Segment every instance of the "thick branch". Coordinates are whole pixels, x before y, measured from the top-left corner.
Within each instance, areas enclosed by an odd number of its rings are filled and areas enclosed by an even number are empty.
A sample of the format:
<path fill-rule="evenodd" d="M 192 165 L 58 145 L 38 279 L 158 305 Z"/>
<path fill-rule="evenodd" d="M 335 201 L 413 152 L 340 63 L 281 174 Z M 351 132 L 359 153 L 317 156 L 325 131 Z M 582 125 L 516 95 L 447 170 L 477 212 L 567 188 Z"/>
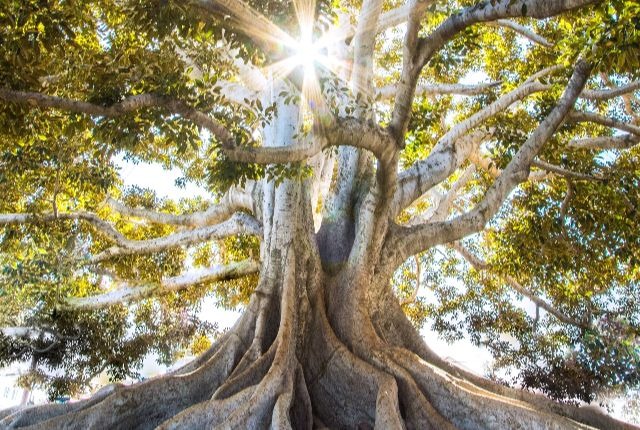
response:
<path fill-rule="evenodd" d="M 161 108 L 171 113 L 178 114 L 209 131 L 222 142 L 228 145 L 233 141 L 231 136 L 224 126 L 206 114 L 190 107 L 185 102 L 154 94 L 145 94 L 130 96 L 110 106 L 104 106 L 96 104 L 33 92 L 27 92 L 0 88 L 0 100 L 45 109 L 53 108 L 71 112 L 85 114 L 93 116 L 116 117 L 145 108 Z"/>
<path fill-rule="evenodd" d="M 432 223 L 409 228 L 401 228 L 393 234 L 394 239 L 389 242 L 390 249 L 397 250 L 398 256 L 395 263 L 400 263 L 410 256 L 438 244 L 446 243 L 460 239 L 483 229 L 487 222 L 494 216 L 510 193 L 516 186 L 528 178 L 530 165 L 542 147 L 558 128 L 572 108 L 582 89 L 589 75 L 590 65 L 580 59 L 564 93 L 553 110 L 536 129 L 518 151 L 502 173 L 487 191 L 482 199 L 474 209 L 449 221 Z"/>
<path fill-rule="evenodd" d="M 388 11 L 382 14 L 379 19 L 377 29 L 377 33 L 380 33 L 388 29 L 396 26 L 407 21 L 408 17 L 409 19 L 410 11 L 409 2 L 406 2 L 404 5 Z"/>
<path fill-rule="evenodd" d="M 640 136 L 640 127 L 615 119 L 594 113 L 582 112 L 571 112 L 568 119 L 573 122 L 590 122 L 613 128 Z"/>
<path fill-rule="evenodd" d="M 537 44 L 541 45 L 545 47 L 553 47 L 553 43 L 549 41 L 545 38 L 536 33 L 530 29 L 515 22 L 510 20 L 498 19 L 493 25 L 508 28 L 519 34 L 529 40 Z"/>
<path fill-rule="evenodd" d="M 481 2 L 477 4 L 451 16 L 433 32 L 425 38 L 421 40 L 418 60 L 423 66 L 446 42 L 466 28 L 475 23 L 496 21 L 500 19 L 526 16 L 540 19 L 550 17 L 571 10 L 583 7 L 598 2 L 597 0 L 540 0 L 528 1 L 522 0 L 516 1 L 504 0 L 493 4 L 489 1 Z"/>
<path fill-rule="evenodd" d="M 494 82 L 484 83 L 470 85 L 466 84 L 433 84 L 419 85 L 416 89 L 416 95 L 461 95 L 470 96 L 483 94 L 491 91 L 502 84 L 499 80 Z M 385 100 L 392 99 L 395 95 L 398 89 L 398 85 L 389 85 L 381 88 L 377 91 L 377 93 L 380 99 Z"/>
<path fill-rule="evenodd" d="M 125 284 L 113 291 L 95 296 L 67 298 L 61 308 L 69 310 L 94 310 L 124 303 L 162 295 L 186 289 L 200 284 L 239 278 L 259 272 L 260 264 L 251 260 L 241 261 L 222 266 L 215 266 L 199 272 L 164 279 L 158 284 L 153 285 L 133 286 Z"/>
<path fill-rule="evenodd" d="M 121 243 L 116 246 L 109 248 L 90 259 L 90 263 L 97 263 L 115 257 L 136 254 L 144 254 L 156 252 L 181 246 L 186 246 L 213 240 L 221 239 L 230 236 L 240 234 L 261 235 L 261 225 L 252 217 L 243 213 L 238 213 L 226 221 L 216 225 L 197 228 L 192 230 L 182 231 L 163 237 L 145 240 L 132 240 L 126 239 Z"/>
<path fill-rule="evenodd" d="M 448 41 L 468 27 L 477 23 L 495 21 L 499 19 L 518 17 L 524 16 L 538 18 L 547 18 L 563 12 L 595 3 L 601 0 L 533 0 L 503 0 L 497 3 L 486 1 L 477 4 L 451 16 L 427 37 L 420 39 L 414 58 L 405 61 L 401 81 L 400 91 L 397 95 L 391 125 L 399 137 L 404 135 L 409 119 L 410 108 L 414 97 L 415 88 L 421 71 L 424 66 Z"/>
<path fill-rule="evenodd" d="M 409 169 L 401 174 L 394 201 L 394 215 L 405 208 L 435 185 L 445 179 L 453 173 L 469 155 L 473 151 L 474 143 L 485 137 L 487 133 L 481 134 L 476 133 L 471 140 L 462 139 L 463 135 L 487 119 L 506 109 L 514 103 L 536 92 L 547 90 L 550 86 L 535 82 L 529 82 L 502 96 L 497 100 L 456 125 L 440 139 L 427 158 L 416 163 Z M 466 144 L 471 141 L 471 145 Z"/>
<path fill-rule="evenodd" d="M 323 150 L 333 146 L 349 146 L 369 150 L 380 160 L 388 160 L 395 149 L 389 143 L 391 138 L 385 131 L 374 125 L 352 118 L 347 119 L 340 119 L 324 125 L 317 125 L 315 132 L 325 138 L 305 139 L 290 146 L 229 148 L 224 151 L 232 161 L 262 164 L 278 164 L 304 161 L 318 154 Z"/>
<path fill-rule="evenodd" d="M 602 150 L 611 149 L 628 149 L 640 143 L 640 136 L 636 136 L 631 134 L 624 134 L 626 135 L 612 137 L 610 136 L 596 137 L 572 140 L 568 144 L 568 148 L 583 149 L 598 149 Z"/>
<path fill-rule="evenodd" d="M 374 45 L 377 25 L 379 20 L 382 8 L 382 0 L 364 0 L 359 14 L 356 31 L 352 42 L 354 53 L 353 67 L 351 80 L 353 87 L 357 92 L 367 94 L 370 90 L 370 84 L 373 71 L 373 63 Z"/>
<path fill-rule="evenodd" d="M 635 80 L 626 85 L 614 88 L 601 90 L 592 90 L 586 89 L 582 91 L 581 98 L 595 100 L 605 100 L 628 94 L 640 89 L 640 80 Z"/>
<path fill-rule="evenodd" d="M 456 171 L 482 141 L 486 140 L 493 133 L 485 130 L 478 130 L 460 138 L 452 146 L 436 145 L 427 158 L 417 162 L 399 175 L 398 183 L 392 206 L 392 216 L 396 215 L 429 190 L 443 181 Z"/>
<path fill-rule="evenodd" d="M 581 328 L 587 328 L 586 325 L 574 319 L 567 316 L 531 292 L 512 277 L 507 275 L 508 276 L 501 277 L 512 289 L 530 300 L 538 306 L 557 318 L 561 322 Z M 482 271 L 489 270 L 489 265 L 484 261 L 472 253 L 459 242 L 454 242 L 449 245 L 450 247 L 457 251 L 472 267 L 478 271 Z"/>
<path fill-rule="evenodd" d="M 222 198 L 218 204 L 211 205 L 207 210 L 188 214 L 178 215 L 160 212 L 139 208 L 132 208 L 127 206 L 122 203 L 111 198 L 107 198 L 107 204 L 113 209 L 123 215 L 128 216 L 142 218 L 155 223 L 171 225 L 177 225 L 191 227 L 200 227 L 219 223 L 229 218 L 236 212 L 242 210 L 252 210 L 251 196 L 236 189 L 230 189 Z"/>
<path fill-rule="evenodd" d="M 110 224 L 99 217 L 95 213 L 80 211 L 78 212 L 66 213 L 32 214 L 23 213 L 11 214 L 0 214 L 0 225 L 18 224 L 44 222 L 52 222 L 58 220 L 82 220 L 91 224 L 100 232 L 117 244 L 122 245 L 128 240 Z"/>
<path fill-rule="evenodd" d="M 181 115 L 198 125 L 207 129 L 221 141 L 223 150 L 231 161 L 265 164 L 273 164 L 303 161 L 318 153 L 325 148 L 324 141 L 316 140 L 313 145 L 309 145 L 304 141 L 293 146 L 271 147 L 263 147 L 237 146 L 232 137 L 223 126 L 205 114 L 189 107 L 182 102 L 151 94 L 128 97 L 121 102 L 108 107 L 101 106 L 95 104 L 36 93 L 0 89 L 0 99 L 10 102 L 25 104 L 42 108 L 56 108 L 72 112 L 83 113 L 91 115 L 114 117 L 146 107 L 160 107 Z M 337 135 L 353 133 L 355 129 L 361 131 L 366 130 L 362 124 L 352 120 L 336 121 L 333 126 Z M 371 150 L 378 155 L 381 151 L 379 147 L 374 148 L 364 139 L 347 139 L 342 144 L 355 146 Z"/>

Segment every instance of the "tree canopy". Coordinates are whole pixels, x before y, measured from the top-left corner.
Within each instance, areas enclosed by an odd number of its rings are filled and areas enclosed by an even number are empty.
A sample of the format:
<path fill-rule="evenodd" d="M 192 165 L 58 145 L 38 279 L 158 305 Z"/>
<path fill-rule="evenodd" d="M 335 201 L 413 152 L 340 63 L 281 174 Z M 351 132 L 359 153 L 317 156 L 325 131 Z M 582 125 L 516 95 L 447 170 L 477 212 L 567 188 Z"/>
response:
<path fill-rule="evenodd" d="M 32 362 L 21 384 L 46 388 L 52 398 L 81 392 L 104 370 L 114 382 L 136 376 L 144 357 L 153 352 L 167 365 L 186 352 L 201 354 L 215 340 L 229 338 L 203 319 L 202 300 L 212 296 L 219 306 L 261 314 L 269 278 L 279 285 L 282 303 L 264 325 L 277 327 L 286 302 L 286 274 L 269 276 L 277 262 L 289 261 L 278 247 L 282 221 L 275 215 L 290 213 L 291 225 L 308 216 L 317 252 L 323 279 L 339 279 L 347 268 L 360 277 L 355 262 L 383 285 L 364 292 L 373 321 L 383 310 L 387 287 L 417 330 L 428 325 L 450 341 L 466 337 L 488 348 L 495 360 L 490 377 L 501 384 L 522 386 L 566 402 L 591 401 L 600 393 L 640 389 L 640 3 L 630 0 L 351 1 L 257 0 L 7 0 L 0 3 L 0 364 Z M 140 165 L 154 163 L 182 172 L 176 186 L 196 185 L 206 190 L 210 198 L 167 199 L 148 189 L 126 186 L 121 173 L 122 160 Z M 338 338 L 361 358 L 360 347 L 339 315 L 341 289 L 328 288 L 323 300 Z M 280 208 L 276 194 L 292 184 L 304 184 L 294 200 Z M 375 330 L 387 343 L 393 337 L 381 315 Z M 277 337 L 266 335 L 260 352 L 274 360 L 267 345 Z M 316 301 L 297 300 L 296 309 L 314 308 Z M 304 364 L 298 355 L 305 379 L 316 374 Z M 287 237 L 306 237 L 299 226 Z"/>

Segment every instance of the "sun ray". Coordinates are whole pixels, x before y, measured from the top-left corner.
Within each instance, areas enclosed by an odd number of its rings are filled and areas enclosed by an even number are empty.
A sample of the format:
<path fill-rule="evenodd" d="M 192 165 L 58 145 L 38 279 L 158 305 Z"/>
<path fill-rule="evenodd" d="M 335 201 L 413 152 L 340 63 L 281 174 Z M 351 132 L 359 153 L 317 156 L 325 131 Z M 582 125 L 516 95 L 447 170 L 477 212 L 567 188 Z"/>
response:
<path fill-rule="evenodd" d="M 229 15 L 229 18 L 237 28 L 249 36 L 274 47 L 280 47 L 285 46 L 292 47 L 296 45 L 296 40 L 286 32 L 263 15 L 242 1 L 230 0 L 224 2 L 223 7 Z"/>
<path fill-rule="evenodd" d="M 352 64 L 346 59 L 339 58 L 331 53 L 346 49 L 346 40 L 351 34 L 349 21 L 342 21 L 338 24 L 330 27 L 319 36 L 314 33 L 316 18 L 316 0 L 292 0 L 299 28 L 299 34 L 295 38 L 281 29 L 248 6 L 244 5 L 250 13 L 234 19 L 249 33 L 279 46 L 284 55 L 281 59 L 267 66 L 262 70 L 272 79 L 276 81 L 284 79 L 297 69 L 302 68 L 303 80 L 301 90 L 304 111 L 310 111 L 315 121 L 326 122 L 330 116 L 330 111 L 327 101 L 324 96 L 318 78 L 320 70 L 324 70 L 344 81 L 344 85 L 350 88 L 354 94 L 367 92 L 365 88 L 354 88 L 348 77 Z"/>

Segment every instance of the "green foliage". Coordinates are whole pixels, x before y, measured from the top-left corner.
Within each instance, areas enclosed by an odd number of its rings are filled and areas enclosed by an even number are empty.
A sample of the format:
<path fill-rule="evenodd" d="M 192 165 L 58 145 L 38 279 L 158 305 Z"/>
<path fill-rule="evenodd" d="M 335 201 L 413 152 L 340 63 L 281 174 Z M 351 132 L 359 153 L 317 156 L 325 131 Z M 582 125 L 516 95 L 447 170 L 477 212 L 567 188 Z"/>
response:
<path fill-rule="evenodd" d="M 566 144 L 574 138 L 614 134 L 603 126 L 565 122 L 538 157 L 566 169 L 600 178 L 588 181 L 554 177 L 519 187 L 486 232 L 469 239 L 465 245 L 489 264 L 485 272 L 466 266 L 451 249 L 432 249 L 403 264 L 392 281 L 406 313 L 417 327 L 429 324 L 450 341 L 466 337 L 488 348 L 496 359 L 493 376 L 536 389 L 563 400 L 588 400 L 604 389 L 639 386 L 640 320 L 638 301 L 639 262 L 640 153 L 637 148 L 623 151 L 575 151 Z M 152 284 L 183 272 L 188 265 L 201 267 L 259 257 L 259 244 L 251 237 L 238 237 L 195 247 L 109 259 L 101 265 L 102 274 L 88 270 L 87 259 L 114 244 L 88 222 L 61 220 L 6 226 L 0 228 L 0 326 L 35 326 L 42 335 L 23 339 L 0 336 L 0 365 L 18 361 L 33 361 L 35 369 L 21 381 L 28 386 L 45 386 L 52 397 L 80 392 L 95 374 L 105 370 L 113 381 L 136 376 L 145 355 L 155 353 L 164 364 L 187 352 L 202 352 L 217 329 L 198 319 L 198 306 L 207 295 L 227 309 L 244 305 L 256 287 L 258 275 L 214 283 L 124 306 L 89 312 L 63 312 L 62 304 L 68 297 L 85 297 L 105 291 L 105 277 Z M 246 99 L 239 107 L 224 97 L 220 81 L 237 81 L 237 68 L 219 46 L 222 40 L 259 67 L 269 60 L 253 42 L 182 2 L 170 0 L 7 0 L 0 3 L 0 87 L 43 93 L 110 106 L 136 95 L 149 93 L 178 99 L 210 116 L 227 128 L 239 146 L 261 145 L 255 131 L 268 125 L 278 114 L 276 106 Z M 116 159 L 180 169 L 179 185 L 199 184 L 218 197 L 231 186 L 267 177 L 276 181 L 310 178 L 311 168 L 302 162 L 265 167 L 227 160 L 218 141 L 181 116 L 150 107 L 115 117 L 94 117 L 3 103 L 0 112 L 0 213 L 62 213 L 93 210 L 130 239 L 150 239 L 178 232 L 178 227 L 139 222 L 120 215 L 103 205 L 108 194 L 131 206 L 175 214 L 193 213 L 207 207 L 201 199 L 172 202 L 142 188 L 124 189 Z M 433 96 L 416 98 L 400 162 L 401 170 L 426 157 L 439 138 L 457 121 L 465 119 L 523 83 L 532 73 L 556 64 L 570 66 L 580 55 L 596 65 L 588 87 L 622 85 L 640 77 L 640 6 L 637 1 L 615 0 L 546 20 L 515 19 L 555 43 L 550 48 L 536 45 L 501 26 L 476 25 L 466 28 L 432 58 L 421 74 L 420 83 L 456 83 L 470 78 L 502 82 L 501 86 L 476 97 Z M 565 68 L 541 78 L 553 87 L 489 119 L 485 125 L 495 129 L 494 138 L 484 145 L 492 167 L 504 168 L 530 134 L 553 108 L 572 70 Z M 371 97 L 353 96 L 346 84 L 325 71 L 318 71 L 319 84 L 331 113 L 347 116 L 372 109 L 384 125 L 391 112 Z M 397 82 L 402 62 L 403 29 L 389 29 L 376 42 L 376 87 Z M 294 36 L 299 30 L 291 0 L 250 1 L 250 5 Z M 420 35 L 428 35 L 449 16 L 476 2 L 464 0 L 432 3 L 425 14 Z M 338 11 L 355 11 L 361 1 L 316 1 L 317 31 L 337 21 Z M 577 324 L 569 324 L 540 309 L 535 310 L 504 281 L 510 277 Z M 633 120 L 620 101 L 581 101 L 577 108 L 625 121 Z M 455 202 L 461 210 L 473 206 L 494 179 L 479 171 L 464 188 L 465 198 Z M 424 198 L 397 219 L 403 222 L 434 205 Z M 300 92 L 292 86 L 280 94 L 285 105 L 301 104 Z M 438 189 L 446 193 L 456 178 L 455 174 Z M 299 141 L 310 131 L 307 125 L 294 137 Z M 384 11 L 404 2 L 384 1 Z"/>
<path fill-rule="evenodd" d="M 640 163 L 638 148 L 621 151 L 573 150 L 566 144 L 573 139 L 621 134 L 600 125 L 567 121 L 545 146 L 538 158 L 566 169 L 603 179 L 590 181 L 567 179 L 559 175 L 518 187 L 485 231 L 467 240 L 466 246 L 488 263 L 488 270 L 476 271 L 449 248 L 421 260 L 421 291 L 416 301 L 403 307 L 418 328 L 428 324 L 450 342 L 466 338 L 490 351 L 496 360 L 490 376 L 501 381 L 542 391 L 563 401 L 588 400 L 607 390 L 624 391 L 640 385 L 640 317 L 638 313 L 639 249 L 638 222 Z M 417 98 L 412 107 L 412 115 L 401 163 L 405 168 L 425 157 L 438 139 L 453 125 L 493 102 L 498 95 L 513 90 L 535 72 L 556 64 L 571 66 L 580 55 L 597 65 L 587 87 L 598 88 L 623 85 L 638 78 L 640 37 L 638 1 L 611 1 L 546 20 L 514 19 L 554 43 L 550 48 L 537 45 L 500 26 L 473 26 L 457 36 L 432 58 L 420 77 L 425 83 L 442 82 L 456 83 L 472 75 L 474 80 L 501 81 L 500 88 L 475 97 L 443 96 Z M 495 130 L 492 139 L 481 146 L 493 168 L 504 169 L 523 143 L 554 106 L 571 71 L 571 67 L 546 75 L 540 82 L 551 84 L 552 90 L 533 95 L 484 123 Z M 626 122 L 635 122 L 619 99 L 596 101 L 579 100 L 575 109 L 600 114 Z M 456 213 L 471 208 L 495 179 L 486 172 L 477 172 L 454 205 Z M 396 82 L 402 34 L 387 33 L 395 38 L 380 43 L 381 63 L 390 72 L 377 85 Z M 428 34 L 452 13 L 474 2 L 449 2 L 431 6 L 423 22 L 423 34 Z M 392 282 L 400 300 L 410 297 L 416 283 L 416 268 L 411 259 L 398 269 Z M 512 278 L 538 298 L 583 326 L 568 324 L 538 308 L 509 286 L 506 278 Z M 401 222 L 432 207 L 434 202 L 423 198 L 397 219 Z M 639 108 L 636 94 L 630 103 L 635 112 Z M 437 190 L 447 192 L 449 180 Z"/>

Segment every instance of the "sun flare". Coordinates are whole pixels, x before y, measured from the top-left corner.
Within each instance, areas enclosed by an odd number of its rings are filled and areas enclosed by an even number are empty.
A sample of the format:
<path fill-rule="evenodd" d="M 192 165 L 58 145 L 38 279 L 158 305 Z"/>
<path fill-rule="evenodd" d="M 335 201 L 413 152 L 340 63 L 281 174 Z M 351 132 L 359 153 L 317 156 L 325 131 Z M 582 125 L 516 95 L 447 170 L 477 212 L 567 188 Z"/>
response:
<path fill-rule="evenodd" d="M 315 68 L 317 64 L 322 62 L 323 56 L 320 47 L 312 41 L 311 35 L 304 35 L 295 47 L 295 52 L 294 61 L 303 67 L 306 76 L 307 75 L 315 73 Z"/>

